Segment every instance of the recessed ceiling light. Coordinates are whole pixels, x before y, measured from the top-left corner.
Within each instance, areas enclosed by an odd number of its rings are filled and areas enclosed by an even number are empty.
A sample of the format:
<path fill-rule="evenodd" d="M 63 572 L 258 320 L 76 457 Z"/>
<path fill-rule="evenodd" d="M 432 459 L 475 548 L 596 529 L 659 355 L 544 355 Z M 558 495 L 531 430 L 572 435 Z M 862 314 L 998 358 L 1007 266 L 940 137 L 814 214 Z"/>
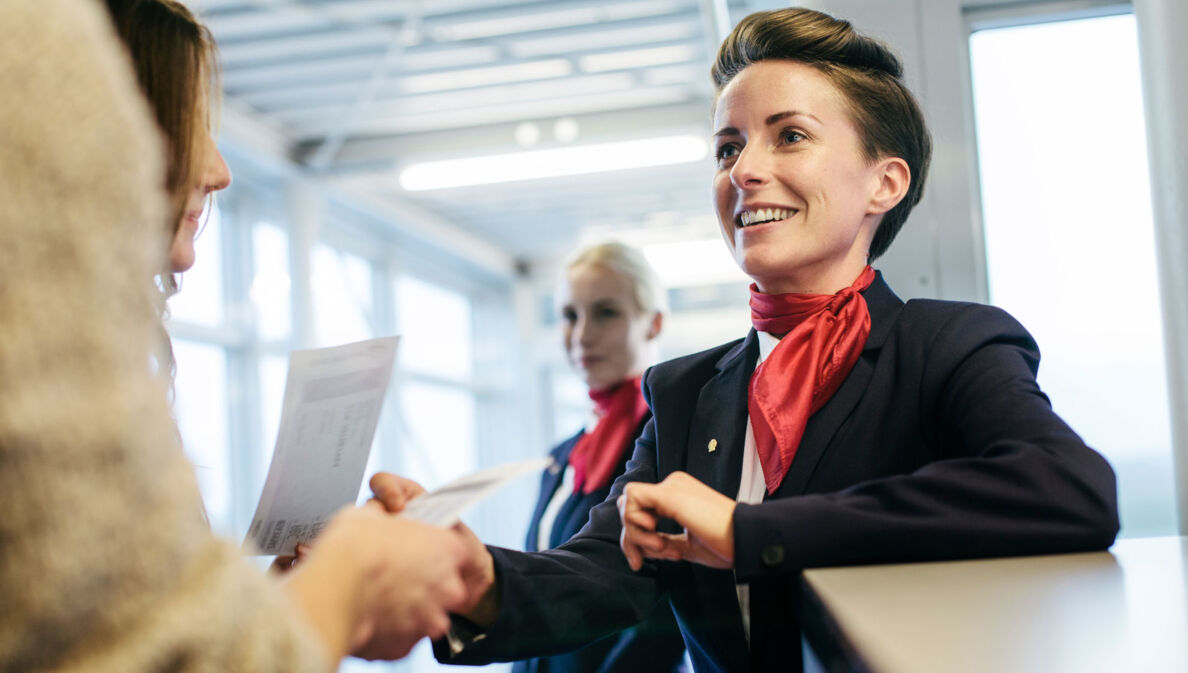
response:
<path fill-rule="evenodd" d="M 580 129 L 578 122 L 572 118 L 566 117 L 556 121 L 553 127 L 553 133 L 555 138 L 560 141 L 565 143 L 572 142 L 577 139 Z"/>
<path fill-rule="evenodd" d="M 516 143 L 523 147 L 529 147 L 534 145 L 539 141 L 541 134 L 540 127 L 536 123 L 530 122 L 522 122 L 515 127 L 514 136 Z"/>

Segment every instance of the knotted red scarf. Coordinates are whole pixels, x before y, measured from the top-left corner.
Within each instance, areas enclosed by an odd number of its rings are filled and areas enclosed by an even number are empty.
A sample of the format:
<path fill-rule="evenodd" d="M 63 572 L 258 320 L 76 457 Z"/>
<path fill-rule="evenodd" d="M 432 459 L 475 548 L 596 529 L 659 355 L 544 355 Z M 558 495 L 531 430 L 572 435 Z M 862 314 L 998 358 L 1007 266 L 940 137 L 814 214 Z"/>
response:
<path fill-rule="evenodd" d="M 613 387 L 598 391 L 590 390 L 589 395 L 595 404 L 599 419 L 595 428 L 579 437 L 569 456 L 568 462 L 574 469 L 574 491 L 589 494 L 608 484 L 625 451 L 634 445 L 635 432 L 649 410 L 641 392 L 641 377 L 635 377 Z"/>
<path fill-rule="evenodd" d="M 752 321 L 756 330 L 783 336 L 771 353 L 755 370 L 751 378 L 748 410 L 768 492 L 774 494 L 786 475 L 802 438 L 808 419 L 831 398 L 856 363 L 870 333 L 870 317 L 868 307 L 860 292 L 870 286 L 876 276 L 874 270 L 868 265 L 853 284 L 832 295 L 795 293 L 772 295 L 760 293 L 755 285 L 751 286 Z"/>

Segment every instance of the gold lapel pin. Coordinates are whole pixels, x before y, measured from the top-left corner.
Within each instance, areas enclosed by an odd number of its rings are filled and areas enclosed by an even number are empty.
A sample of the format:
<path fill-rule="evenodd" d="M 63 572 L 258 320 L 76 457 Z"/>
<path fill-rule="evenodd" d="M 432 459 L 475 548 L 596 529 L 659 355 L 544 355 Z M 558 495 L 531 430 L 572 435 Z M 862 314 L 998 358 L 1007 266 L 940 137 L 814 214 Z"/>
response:
<path fill-rule="evenodd" d="M 709 453 L 716 452 L 718 443 L 715 438 L 711 438 L 708 444 L 707 448 Z"/>

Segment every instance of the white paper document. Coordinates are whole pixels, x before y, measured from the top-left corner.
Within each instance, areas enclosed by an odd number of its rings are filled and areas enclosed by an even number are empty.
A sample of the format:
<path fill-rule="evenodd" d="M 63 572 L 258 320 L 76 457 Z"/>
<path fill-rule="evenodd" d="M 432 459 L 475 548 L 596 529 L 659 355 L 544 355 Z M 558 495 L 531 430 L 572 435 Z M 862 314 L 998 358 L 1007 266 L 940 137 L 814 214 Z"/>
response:
<path fill-rule="evenodd" d="M 520 461 L 486 469 L 460 478 L 435 490 L 412 499 L 401 514 L 431 525 L 449 526 L 458 521 L 462 513 L 500 488 L 526 474 L 539 473 L 552 462 L 550 457 Z"/>
<path fill-rule="evenodd" d="M 338 509 L 356 501 L 392 372 L 399 337 L 385 337 L 329 348 L 295 351 L 290 356 L 281 419 L 271 465 L 244 546 L 255 554 L 293 554 L 297 543 L 313 539 Z"/>

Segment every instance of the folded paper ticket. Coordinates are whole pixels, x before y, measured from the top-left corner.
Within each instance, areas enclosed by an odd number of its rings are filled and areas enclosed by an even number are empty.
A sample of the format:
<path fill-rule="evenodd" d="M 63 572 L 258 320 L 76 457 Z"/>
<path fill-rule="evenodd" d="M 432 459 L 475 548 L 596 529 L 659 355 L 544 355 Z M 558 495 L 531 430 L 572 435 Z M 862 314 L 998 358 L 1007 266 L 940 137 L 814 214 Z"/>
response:
<path fill-rule="evenodd" d="M 539 473 L 553 461 L 548 457 L 520 461 L 486 469 L 460 478 L 435 490 L 412 499 L 401 514 L 407 517 L 433 525 L 448 526 L 456 522 L 465 511 L 503 486 L 526 474 Z"/>
<path fill-rule="evenodd" d="M 399 337 L 386 337 L 328 348 L 296 351 L 290 355 L 280 425 L 269 471 L 244 546 L 256 554 L 292 554 L 298 542 L 312 539 L 341 507 L 356 502 L 392 371 Z"/>

